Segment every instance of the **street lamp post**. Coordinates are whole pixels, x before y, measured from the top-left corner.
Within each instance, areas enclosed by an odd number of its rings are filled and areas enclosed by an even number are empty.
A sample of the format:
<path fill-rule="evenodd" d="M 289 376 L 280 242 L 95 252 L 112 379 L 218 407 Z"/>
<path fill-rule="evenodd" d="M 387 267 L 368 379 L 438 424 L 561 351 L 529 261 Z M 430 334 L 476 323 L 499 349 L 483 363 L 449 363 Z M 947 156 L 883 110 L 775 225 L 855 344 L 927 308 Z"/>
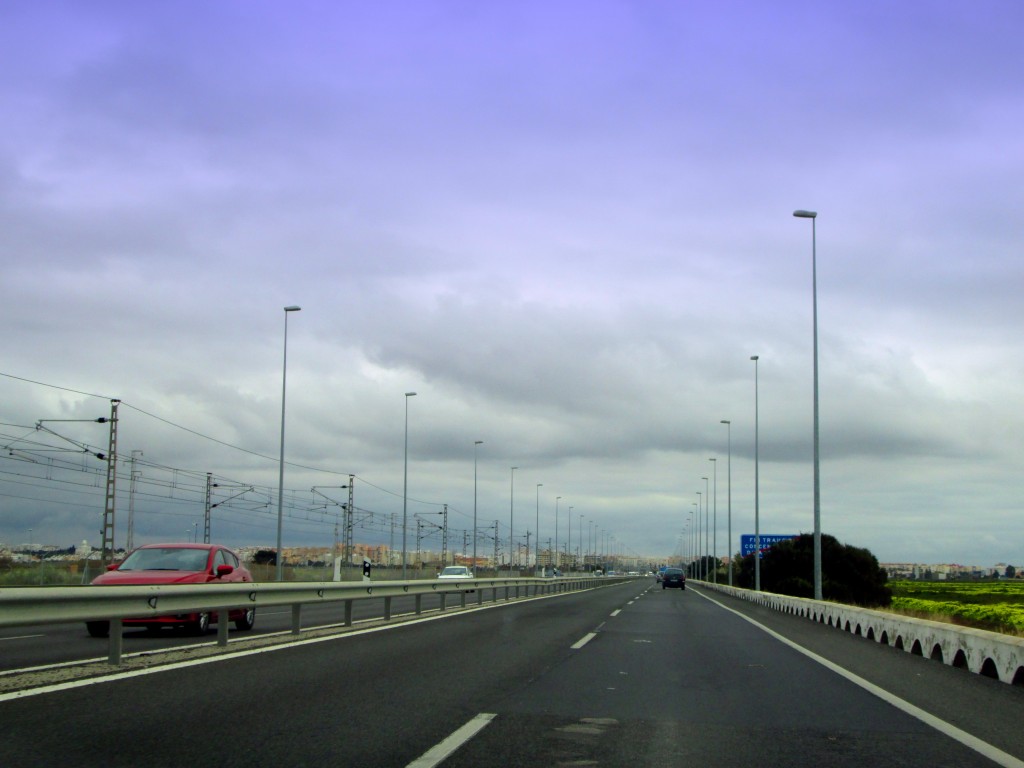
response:
<path fill-rule="evenodd" d="M 695 508 L 692 514 L 693 524 L 691 527 L 691 569 L 693 578 L 700 579 L 699 562 L 699 523 L 700 515 L 698 503 L 690 502 Z"/>
<path fill-rule="evenodd" d="M 586 567 L 585 554 L 583 550 L 583 524 L 584 514 L 580 513 L 579 530 L 579 540 L 577 550 L 577 559 L 584 572 L 586 571 Z"/>
<path fill-rule="evenodd" d="M 416 392 L 405 392 L 405 423 L 404 456 L 403 504 L 402 549 L 402 579 L 407 580 L 407 505 L 408 495 L 407 491 L 408 485 L 408 422 L 409 400 L 410 397 L 416 396 Z"/>
<path fill-rule="evenodd" d="M 557 495 L 556 500 L 555 531 L 555 535 L 554 550 L 552 554 L 553 568 L 557 568 L 559 566 L 558 547 L 558 532 L 559 510 L 559 501 L 562 497 Z"/>
<path fill-rule="evenodd" d="M 819 387 L 818 364 L 818 335 L 816 281 L 816 223 L 817 211 L 795 210 L 793 216 L 800 218 L 809 218 L 812 222 L 812 293 L 813 315 L 813 503 L 814 525 L 814 560 L 813 571 L 815 600 L 823 600 L 822 577 L 820 514 L 819 435 Z"/>
<path fill-rule="evenodd" d="M 755 553 L 755 591 L 761 591 L 760 574 L 760 567 L 761 551 L 759 531 L 759 438 L 758 370 L 759 355 L 753 355 L 750 359 L 755 362 Z"/>
<path fill-rule="evenodd" d="M 287 360 L 287 340 L 288 318 L 289 313 L 298 311 L 302 308 L 295 306 L 285 306 L 284 311 L 285 315 L 282 378 L 282 397 L 279 466 L 279 477 L 277 523 L 277 544 L 275 576 L 276 581 L 283 581 L 283 573 L 282 530 L 283 520 L 283 489 L 284 467 L 285 426 L 286 384 Z"/>
<path fill-rule="evenodd" d="M 696 492 L 698 496 L 698 551 L 699 559 L 698 578 L 703 579 L 705 571 L 705 562 L 704 558 L 706 554 L 706 550 L 704 547 L 703 508 L 703 496 L 702 492 Z"/>
<path fill-rule="evenodd" d="M 595 541 L 597 524 L 594 520 L 588 521 L 587 551 L 587 555 L 592 557 L 591 567 L 592 572 L 596 565 L 597 557 Z"/>
<path fill-rule="evenodd" d="M 701 477 L 705 482 L 704 508 L 705 520 L 704 536 L 705 534 L 704 548 L 706 557 L 710 556 L 711 551 L 710 546 L 710 510 L 711 498 L 709 488 L 709 479 L 706 475 Z M 710 570 L 711 564 L 706 561 L 705 570 L 705 578 L 710 581 L 711 574 Z"/>
<path fill-rule="evenodd" d="M 539 531 L 539 490 L 543 485 L 541 482 L 536 485 L 536 520 L 535 555 L 534 569 L 535 573 L 539 568 L 539 538 L 540 540 Z"/>
<path fill-rule="evenodd" d="M 571 544 L 571 522 L 573 506 L 569 506 L 567 514 L 568 523 L 566 549 L 566 559 L 568 564 L 569 572 L 572 573 L 573 563 Z"/>
<path fill-rule="evenodd" d="M 509 534 L 510 544 L 509 551 L 510 577 L 514 576 L 514 530 L 513 526 L 514 522 L 514 473 L 519 467 L 511 467 L 510 494 L 510 529 Z"/>
<path fill-rule="evenodd" d="M 727 443 L 728 447 L 727 476 L 728 519 L 727 532 L 727 538 L 728 544 L 727 548 L 728 560 L 728 584 L 731 588 L 733 584 L 733 555 L 731 549 L 732 536 L 731 529 L 731 420 L 721 420 L 721 423 L 727 425 Z"/>
<path fill-rule="evenodd" d="M 693 512 L 686 512 L 686 579 L 693 579 Z"/>
<path fill-rule="evenodd" d="M 479 445 L 483 444 L 483 441 L 479 440 L 474 441 L 474 506 L 473 529 L 473 572 L 475 576 L 478 565 L 477 558 L 477 536 L 478 532 L 477 519 L 477 450 Z"/>
<path fill-rule="evenodd" d="M 717 572 L 719 565 L 719 561 L 717 557 L 717 458 L 713 457 L 708 459 L 713 463 L 713 507 L 712 530 L 712 560 L 714 564 L 714 570 L 712 574 L 712 579 L 713 583 L 717 583 Z"/>

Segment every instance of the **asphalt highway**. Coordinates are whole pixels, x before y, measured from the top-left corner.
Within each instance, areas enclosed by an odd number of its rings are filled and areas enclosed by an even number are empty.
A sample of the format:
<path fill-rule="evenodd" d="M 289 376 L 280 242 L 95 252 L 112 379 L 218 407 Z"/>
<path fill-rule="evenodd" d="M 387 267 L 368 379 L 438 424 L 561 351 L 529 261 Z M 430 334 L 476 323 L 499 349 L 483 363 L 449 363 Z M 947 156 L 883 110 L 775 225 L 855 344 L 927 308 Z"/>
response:
<path fill-rule="evenodd" d="M 211 763 L 220 766 L 487 766 L 679 766 L 697 762 L 767 766 L 1024 766 L 1024 690 L 897 651 L 806 620 L 775 613 L 696 588 L 664 591 L 645 580 L 575 593 L 498 605 L 405 624 L 222 657 L 123 677 L 98 678 L 34 695 L 0 695 L 0 765 L 153 766 Z"/>

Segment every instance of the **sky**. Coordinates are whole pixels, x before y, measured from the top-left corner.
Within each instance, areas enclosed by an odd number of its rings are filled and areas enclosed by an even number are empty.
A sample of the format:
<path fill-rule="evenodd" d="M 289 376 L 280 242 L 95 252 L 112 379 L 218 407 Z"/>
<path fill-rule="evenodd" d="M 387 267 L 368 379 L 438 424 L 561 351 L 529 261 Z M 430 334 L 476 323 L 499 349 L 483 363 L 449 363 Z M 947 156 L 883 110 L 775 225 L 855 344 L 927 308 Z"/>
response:
<path fill-rule="evenodd" d="M 408 548 L 438 549 L 445 504 L 453 551 L 468 549 L 476 509 L 481 553 L 538 541 L 566 547 L 676 560 L 694 549 L 698 515 L 722 556 L 756 527 L 766 536 L 813 530 L 813 288 L 817 283 L 821 530 L 888 562 L 1024 564 L 1024 381 L 1022 223 L 1024 176 L 1023 6 L 1013 0 L 909 2 L 627 0 L 178 2 L 12 0 L 0 12 L 0 442 L 0 543 L 100 544 L 107 480 L 110 400 L 118 404 L 115 543 L 124 546 L 130 506 L 134 544 L 203 535 L 207 472 L 211 478 L 212 539 L 232 546 L 275 544 L 284 374 L 286 370 L 283 546 L 331 546 L 352 475 L 356 541 L 401 545 L 403 517 Z"/>

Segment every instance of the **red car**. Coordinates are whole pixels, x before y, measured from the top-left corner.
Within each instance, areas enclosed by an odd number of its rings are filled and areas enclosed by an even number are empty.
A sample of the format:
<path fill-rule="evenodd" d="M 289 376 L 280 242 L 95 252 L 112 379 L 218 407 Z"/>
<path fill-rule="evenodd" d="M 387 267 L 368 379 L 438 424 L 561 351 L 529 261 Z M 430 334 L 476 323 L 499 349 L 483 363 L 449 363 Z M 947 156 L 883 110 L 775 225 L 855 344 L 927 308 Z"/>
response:
<path fill-rule="evenodd" d="M 108 586 L 129 585 L 253 582 L 252 574 L 241 563 L 237 554 L 224 546 L 208 544 L 170 543 L 145 545 L 134 550 L 121 562 L 108 567 L 108 571 L 94 579 L 91 584 Z M 196 634 L 206 634 L 212 621 L 216 622 L 216 613 L 192 613 L 123 619 L 123 626 L 142 626 L 154 632 L 166 626 L 187 628 Z M 229 618 L 234 621 L 236 629 L 244 631 L 251 629 L 254 623 L 255 608 L 230 610 Z M 88 633 L 94 637 L 106 637 L 109 633 L 109 621 L 87 621 Z"/>

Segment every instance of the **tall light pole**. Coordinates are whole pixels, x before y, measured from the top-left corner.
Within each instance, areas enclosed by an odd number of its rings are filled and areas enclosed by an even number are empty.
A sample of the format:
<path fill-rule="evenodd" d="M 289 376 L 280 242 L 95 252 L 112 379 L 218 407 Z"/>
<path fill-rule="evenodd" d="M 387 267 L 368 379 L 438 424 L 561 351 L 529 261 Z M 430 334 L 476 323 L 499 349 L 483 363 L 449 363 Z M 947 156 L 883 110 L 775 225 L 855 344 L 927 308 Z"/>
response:
<path fill-rule="evenodd" d="M 698 579 L 700 578 L 698 555 L 699 545 L 698 547 L 699 537 L 699 522 L 700 516 L 698 503 L 691 502 L 691 505 L 695 507 L 693 514 L 695 523 L 692 527 L 691 542 L 691 549 L 692 561 L 691 563 L 692 577 Z"/>
<path fill-rule="evenodd" d="M 474 442 L 474 506 L 473 529 L 473 568 L 474 576 L 477 568 L 477 535 L 478 531 L 477 520 L 477 450 L 479 445 L 483 444 L 483 441 L 478 440 Z"/>
<path fill-rule="evenodd" d="M 683 527 L 683 557 L 680 563 L 686 572 L 686 578 L 691 579 L 693 578 L 690 572 L 690 517 L 688 513 L 686 516 L 686 523 Z"/>
<path fill-rule="evenodd" d="M 597 544 L 599 525 L 596 521 L 592 521 L 593 525 L 590 546 L 590 550 L 594 559 L 595 567 L 598 559 Z"/>
<path fill-rule="evenodd" d="M 514 530 L 513 526 L 514 520 L 514 473 L 519 467 L 511 467 L 510 494 L 510 527 L 509 536 L 510 542 L 509 553 L 510 577 L 514 576 Z"/>
<path fill-rule="evenodd" d="M 579 542 L 577 550 L 577 557 L 584 572 L 586 571 L 586 564 L 583 549 L 583 525 L 584 513 L 579 515 L 580 519 L 579 526 Z"/>
<path fill-rule="evenodd" d="M 277 544 L 275 577 L 277 581 L 283 581 L 283 560 L 282 541 L 283 507 L 284 450 L 285 446 L 285 416 L 286 394 L 287 348 L 288 315 L 292 312 L 300 311 L 300 306 L 287 306 L 283 308 L 285 313 L 282 378 L 282 397 L 279 466 L 279 481 L 277 525 Z"/>
<path fill-rule="evenodd" d="M 536 486 L 537 499 L 536 497 L 536 525 L 535 532 L 536 530 L 535 545 L 535 561 L 534 565 L 535 573 L 539 566 L 539 538 L 540 540 L 539 531 L 539 489 L 544 485 L 539 482 Z"/>
<path fill-rule="evenodd" d="M 721 423 L 727 425 L 727 429 L 728 461 L 727 460 L 728 512 L 727 539 L 728 543 L 727 549 L 728 559 L 728 584 L 731 588 L 733 584 L 733 555 L 731 549 L 732 536 L 731 529 L 731 420 L 721 420 Z"/>
<path fill-rule="evenodd" d="M 554 551 L 552 555 L 553 559 L 553 568 L 557 568 L 559 564 L 558 551 L 558 530 L 559 508 L 559 501 L 562 497 L 557 495 L 556 500 L 555 531 L 555 540 Z"/>
<path fill-rule="evenodd" d="M 698 497 L 698 552 L 700 559 L 699 561 L 698 578 L 703 579 L 706 567 L 705 562 L 706 549 L 704 547 L 703 508 L 703 496 L 702 492 L 696 492 Z"/>
<path fill-rule="evenodd" d="M 713 583 L 717 583 L 717 572 L 719 565 L 719 561 L 717 557 L 717 458 L 712 457 L 708 460 L 713 463 L 713 502 L 712 535 L 712 557 L 714 564 L 714 570 L 712 574 L 712 579 Z"/>
<path fill-rule="evenodd" d="M 814 524 L 814 562 L 813 571 L 815 600 L 823 600 L 822 578 L 820 512 L 819 436 L 819 394 L 818 371 L 818 336 L 816 282 L 816 223 L 817 211 L 795 210 L 793 216 L 800 218 L 809 218 L 812 222 L 812 293 L 813 315 L 813 502 Z"/>
<path fill-rule="evenodd" d="M 706 556 L 710 555 L 710 510 L 711 498 L 709 488 L 709 479 L 706 475 L 701 477 L 705 482 L 704 508 L 705 514 L 705 552 Z M 710 563 L 707 563 L 705 567 L 706 578 L 710 581 Z"/>
<path fill-rule="evenodd" d="M 760 567 L 761 551 L 759 531 L 759 441 L 758 366 L 759 355 L 753 355 L 750 359 L 755 362 L 755 554 L 755 591 L 761 591 L 760 576 Z"/>
<path fill-rule="evenodd" d="M 402 554 L 402 577 L 403 581 L 407 579 L 407 505 L 408 495 L 407 491 L 408 485 L 408 422 L 409 400 L 410 397 L 416 396 L 416 392 L 405 392 L 405 432 L 403 498 Z"/>
<path fill-rule="evenodd" d="M 573 506 L 569 506 L 567 514 L 568 524 L 566 548 L 567 561 L 569 565 L 570 573 L 572 572 L 573 562 L 571 547 L 571 522 Z"/>

